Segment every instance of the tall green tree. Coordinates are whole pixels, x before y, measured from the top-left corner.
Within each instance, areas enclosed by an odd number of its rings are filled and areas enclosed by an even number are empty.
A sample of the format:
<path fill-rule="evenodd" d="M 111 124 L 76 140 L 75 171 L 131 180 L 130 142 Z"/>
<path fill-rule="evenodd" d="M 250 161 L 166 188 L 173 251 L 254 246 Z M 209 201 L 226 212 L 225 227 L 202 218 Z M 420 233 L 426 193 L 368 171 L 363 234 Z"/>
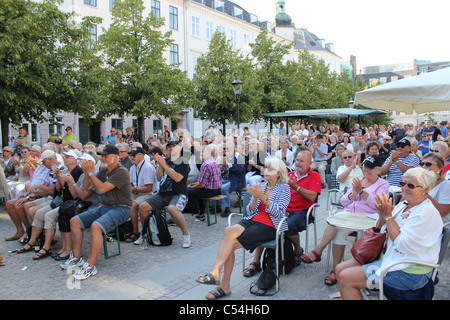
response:
<path fill-rule="evenodd" d="M 96 108 L 98 118 L 104 118 L 114 114 L 121 116 L 126 115 L 133 115 L 137 117 L 139 126 L 139 137 L 144 138 L 144 119 L 153 115 L 160 117 L 172 118 L 191 105 L 194 94 L 193 86 L 186 73 L 179 69 L 177 65 L 169 65 L 163 55 L 173 41 L 170 32 L 162 33 L 161 28 L 164 24 L 164 19 L 157 17 L 152 13 L 144 17 L 144 5 L 142 0 L 125 0 L 114 2 L 114 7 L 112 11 L 112 22 L 110 26 L 99 38 L 99 46 L 105 62 L 105 69 L 108 79 L 108 83 L 106 87 L 107 97 L 104 102 Z"/>
<path fill-rule="evenodd" d="M 2 140 L 4 144 L 8 139 L 8 124 L 20 125 L 24 121 L 42 121 L 60 111 L 90 113 L 90 108 L 85 102 L 89 100 L 90 90 L 86 90 L 85 85 L 91 81 L 92 69 L 95 60 L 89 49 L 90 34 L 88 28 L 90 24 L 98 20 L 89 16 L 76 28 L 72 28 L 68 22 L 73 14 L 61 12 L 57 5 L 62 1 L 45 0 L 40 3 L 22 0 L 3 0 L 0 6 L 0 114 L 2 129 Z"/>
<path fill-rule="evenodd" d="M 257 83 L 254 74 L 251 61 L 239 51 L 234 49 L 230 41 L 226 39 L 225 34 L 217 30 L 213 35 L 207 53 L 202 55 L 197 61 L 196 72 L 194 79 L 194 84 L 196 88 L 198 104 L 195 109 L 197 117 L 223 126 L 224 132 L 226 123 L 232 123 L 237 124 L 237 120 L 236 99 L 231 84 L 237 75 L 239 79 L 243 82 L 243 87 L 239 107 L 239 117 L 240 123 L 249 122 L 254 119 L 254 114 L 259 112 L 259 104 L 258 97 L 254 94 Z"/>
<path fill-rule="evenodd" d="M 258 89 L 255 93 L 260 101 L 260 112 L 254 115 L 256 118 L 263 119 L 263 113 L 278 112 L 283 112 L 291 108 L 293 103 L 292 98 L 294 97 L 292 94 L 296 87 L 296 83 L 292 81 L 291 75 L 295 70 L 295 65 L 289 62 L 285 63 L 286 57 L 293 46 L 293 43 L 287 43 L 277 42 L 270 36 L 265 28 L 261 28 L 259 34 L 254 43 L 250 44 L 251 48 L 251 54 L 255 60 L 256 80 L 258 84 Z"/>

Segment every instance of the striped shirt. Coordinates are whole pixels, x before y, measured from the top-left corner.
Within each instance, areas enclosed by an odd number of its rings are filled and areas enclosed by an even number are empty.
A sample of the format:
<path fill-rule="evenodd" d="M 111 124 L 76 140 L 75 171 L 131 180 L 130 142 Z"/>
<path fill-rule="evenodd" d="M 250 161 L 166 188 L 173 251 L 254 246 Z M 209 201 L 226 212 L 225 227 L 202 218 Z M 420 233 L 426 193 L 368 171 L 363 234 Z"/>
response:
<path fill-rule="evenodd" d="M 30 186 L 39 185 L 43 185 L 47 182 L 49 184 L 53 184 L 49 174 L 51 170 L 46 167 L 45 165 L 41 164 L 36 169 L 34 173 L 31 181 Z"/>
<path fill-rule="evenodd" d="M 402 180 L 403 173 L 398 167 L 395 163 L 390 166 L 390 167 L 388 171 L 386 179 L 389 183 L 390 186 L 397 186 L 399 187 Z M 399 158 L 399 161 L 403 163 L 405 166 L 412 167 L 418 167 L 419 163 L 419 158 L 413 154 L 409 154 L 408 156 L 401 158 Z M 383 166 L 389 163 L 391 157 L 389 156 L 385 161 L 383 165 Z"/>
<path fill-rule="evenodd" d="M 200 169 L 200 173 L 199 175 L 198 182 L 203 183 L 206 189 L 213 190 L 222 188 L 222 179 L 220 165 L 215 161 L 213 157 L 208 157 L 203 163 Z"/>
<path fill-rule="evenodd" d="M 286 213 L 286 209 L 290 201 L 291 194 L 289 185 L 282 183 L 277 183 L 274 188 L 270 197 L 270 202 L 269 207 L 266 208 L 266 212 L 270 214 L 269 215 L 276 229 Z M 255 206 L 254 210 L 249 210 L 250 204 L 247 207 L 247 212 L 249 213 L 245 218 L 250 221 L 255 215 L 259 213 L 259 205 L 262 199 L 258 199 Z M 288 226 L 286 221 L 284 221 L 279 231 L 284 231 L 288 230 Z M 264 182 L 262 184 L 262 191 L 265 192 L 268 183 Z M 253 199 L 253 195 L 250 201 L 251 204 Z"/>

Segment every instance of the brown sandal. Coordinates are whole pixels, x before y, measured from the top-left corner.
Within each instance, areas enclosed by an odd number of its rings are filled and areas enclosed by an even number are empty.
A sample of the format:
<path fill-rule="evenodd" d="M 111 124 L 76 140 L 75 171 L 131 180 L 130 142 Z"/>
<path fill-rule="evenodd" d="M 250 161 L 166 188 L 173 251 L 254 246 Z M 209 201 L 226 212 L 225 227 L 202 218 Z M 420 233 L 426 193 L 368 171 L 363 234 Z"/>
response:
<path fill-rule="evenodd" d="M 254 276 L 257 272 L 261 271 L 261 268 L 259 263 L 251 262 L 249 266 L 243 270 L 243 275 L 246 277 L 250 277 Z"/>

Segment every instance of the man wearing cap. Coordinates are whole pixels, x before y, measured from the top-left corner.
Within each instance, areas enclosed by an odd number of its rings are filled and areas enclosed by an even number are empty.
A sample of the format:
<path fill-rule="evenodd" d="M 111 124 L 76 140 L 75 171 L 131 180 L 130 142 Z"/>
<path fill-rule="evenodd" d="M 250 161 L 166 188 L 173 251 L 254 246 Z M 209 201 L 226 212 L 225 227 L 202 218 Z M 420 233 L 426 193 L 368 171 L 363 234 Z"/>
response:
<path fill-rule="evenodd" d="M 75 136 L 74 137 L 72 129 L 69 125 L 67 128 L 66 126 L 66 133 L 62 138 L 66 143 L 65 142 L 65 146 L 69 146 L 70 141 L 74 141 L 77 142 L 77 140 Z"/>
<path fill-rule="evenodd" d="M 186 196 L 187 192 L 186 188 L 188 175 L 190 170 L 189 161 L 181 155 L 182 145 L 178 144 L 172 146 L 171 155 L 166 158 L 156 153 L 152 156 L 157 165 L 156 175 L 157 179 L 160 183 L 159 192 L 145 200 L 139 207 L 140 218 L 143 223 L 151 210 L 163 210 L 165 206 L 168 206 L 168 211 L 176 225 L 181 229 L 183 236 L 182 248 L 189 248 L 191 245 L 190 235 L 182 212 L 186 204 L 183 200 Z"/>
<path fill-rule="evenodd" d="M 40 251 L 33 258 L 35 261 L 51 255 L 50 249 L 56 230 L 56 223 L 58 218 L 59 206 L 51 206 L 51 203 L 38 205 L 33 208 L 36 212 L 33 219 L 31 236 L 27 243 L 23 248 L 18 250 L 17 253 L 29 251 L 32 247 L 36 245 L 36 241 L 45 228 L 45 242 L 41 244 Z M 64 178 L 66 174 L 61 171 L 61 167 L 53 166 L 52 172 L 56 178 L 55 195 L 61 195 L 63 203 L 64 202 L 74 199 Z M 76 182 L 84 171 L 78 166 L 78 158 L 82 154 L 76 150 L 71 150 L 63 154 L 68 171 Z"/>
<path fill-rule="evenodd" d="M 145 152 L 143 148 L 139 147 L 135 147 L 128 153 L 134 165 L 129 169 L 133 196 L 133 201 L 131 209 L 131 220 L 133 227 L 132 233 L 126 236 L 126 242 L 135 242 L 140 237 L 138 221 L 139 205 L 159 190 L 159 183 L 156 178 L 156 171 L 155 167 L 145 160 Z"/>
<path fill-rule="evenodd" d="M 70 226 L 72 235 L 73 249 L 73 254 L 65 266 L 68 268 L 77 266 L 81 268 L 72 276 L 78 280 L 83 280 L 97 273 L 95 262 L 101 250 L 103 241 L 103 235 L 113 230 L 118 226 L 126 222 L 130 217 L 130 211 L 133 199 L 131 189 L 130 178 L 128 170 L 119 163 L 119 152 L 118 148 L 109 144 L 98 154 L 102 155 L 102 162 L 105 166 L 101 166 L 96 176 L 94 173 L 95 165 L 88 161 L 82 160 L 80 164 L 85 174 L 83 181 L 83 190 L 88 190 L 94 187 L 100 194 L 101 206 L 90 209 L 74 217 L 70 221 Z M 83 240 L 83 229 L 90 227 L 91 236 L 89 258 L 85 263 L 81 255 L 81 248 Z"/>
<path fill-rule="evenodd" d="M 47 196 L 53 194 L 54 188 L 54 180 L 50 176 L 52 165 L 56 164 L 57 160 L 55 151 L 43 148 L 43 152 L 39 161 L 38 160 L 39 165 L 33 175 L 26 194 L 22 195 L 16 199 L 8 200 L 5 205 L 5 208 L 14 224 L 16 228 L 16 233 L 12 236 L 5 238 L 6 241 L 17 240 L 26 236 L 25 231 L 30 228 L 34 217 L 28 217 L 25 210 L 26 210 L 25 206 L 30 208 L 40 204 L 47 200 Z"/>
<path fill-rule="evenodd" d="M 395 186 L 399 187 L 402 180 L 402 176 L 404 172 L 411 168 L 417 167 L 419 165 L 419 161 L 418 157 L 410 153 L 411 151 L 411 145 L 409 139 L 401 139 L 397 144 L 397 150 L 392 151 L 390 156 L 386 159 L 381 169 L 381 175 L 387 175 L 386 180 L 389 182 L 390 186 Z"/>

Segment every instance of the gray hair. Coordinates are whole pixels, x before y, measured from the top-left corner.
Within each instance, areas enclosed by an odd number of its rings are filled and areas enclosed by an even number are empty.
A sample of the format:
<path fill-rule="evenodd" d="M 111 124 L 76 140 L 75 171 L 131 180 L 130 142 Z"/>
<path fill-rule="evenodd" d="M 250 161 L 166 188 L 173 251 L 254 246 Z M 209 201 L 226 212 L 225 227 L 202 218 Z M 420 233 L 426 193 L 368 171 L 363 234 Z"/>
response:
<path fill-rule="evenodd" d="M 427 189 L 428 187 L 428 191 L 429 191 L 435 187 L 437 181 L 437 177 L 435 173 L 426 169 L 420 167 L 416 167 L 414 168 L 408 169 L 403 175 L 404 178 L 413 178 L 424 188 L 422 189 Z"/>
<path fill-rule="evenodd" d="M 433 146 L 437 146 L 435 145 L 441 146 L 442 151 L 446 154 L 447 153 L 449 148 L 447 143 L 446 143 L 442 141 L 437 141 L 433 143 Z"/>
<path fill-rule="evenodd" d="M 127 143 L 121 143 L 117 144 L 114 146 L 118 147 L 120 146 L 124 148 L 124 152 L 125 151 L 129 152 L 131 149 L 130 145 Z"/>

